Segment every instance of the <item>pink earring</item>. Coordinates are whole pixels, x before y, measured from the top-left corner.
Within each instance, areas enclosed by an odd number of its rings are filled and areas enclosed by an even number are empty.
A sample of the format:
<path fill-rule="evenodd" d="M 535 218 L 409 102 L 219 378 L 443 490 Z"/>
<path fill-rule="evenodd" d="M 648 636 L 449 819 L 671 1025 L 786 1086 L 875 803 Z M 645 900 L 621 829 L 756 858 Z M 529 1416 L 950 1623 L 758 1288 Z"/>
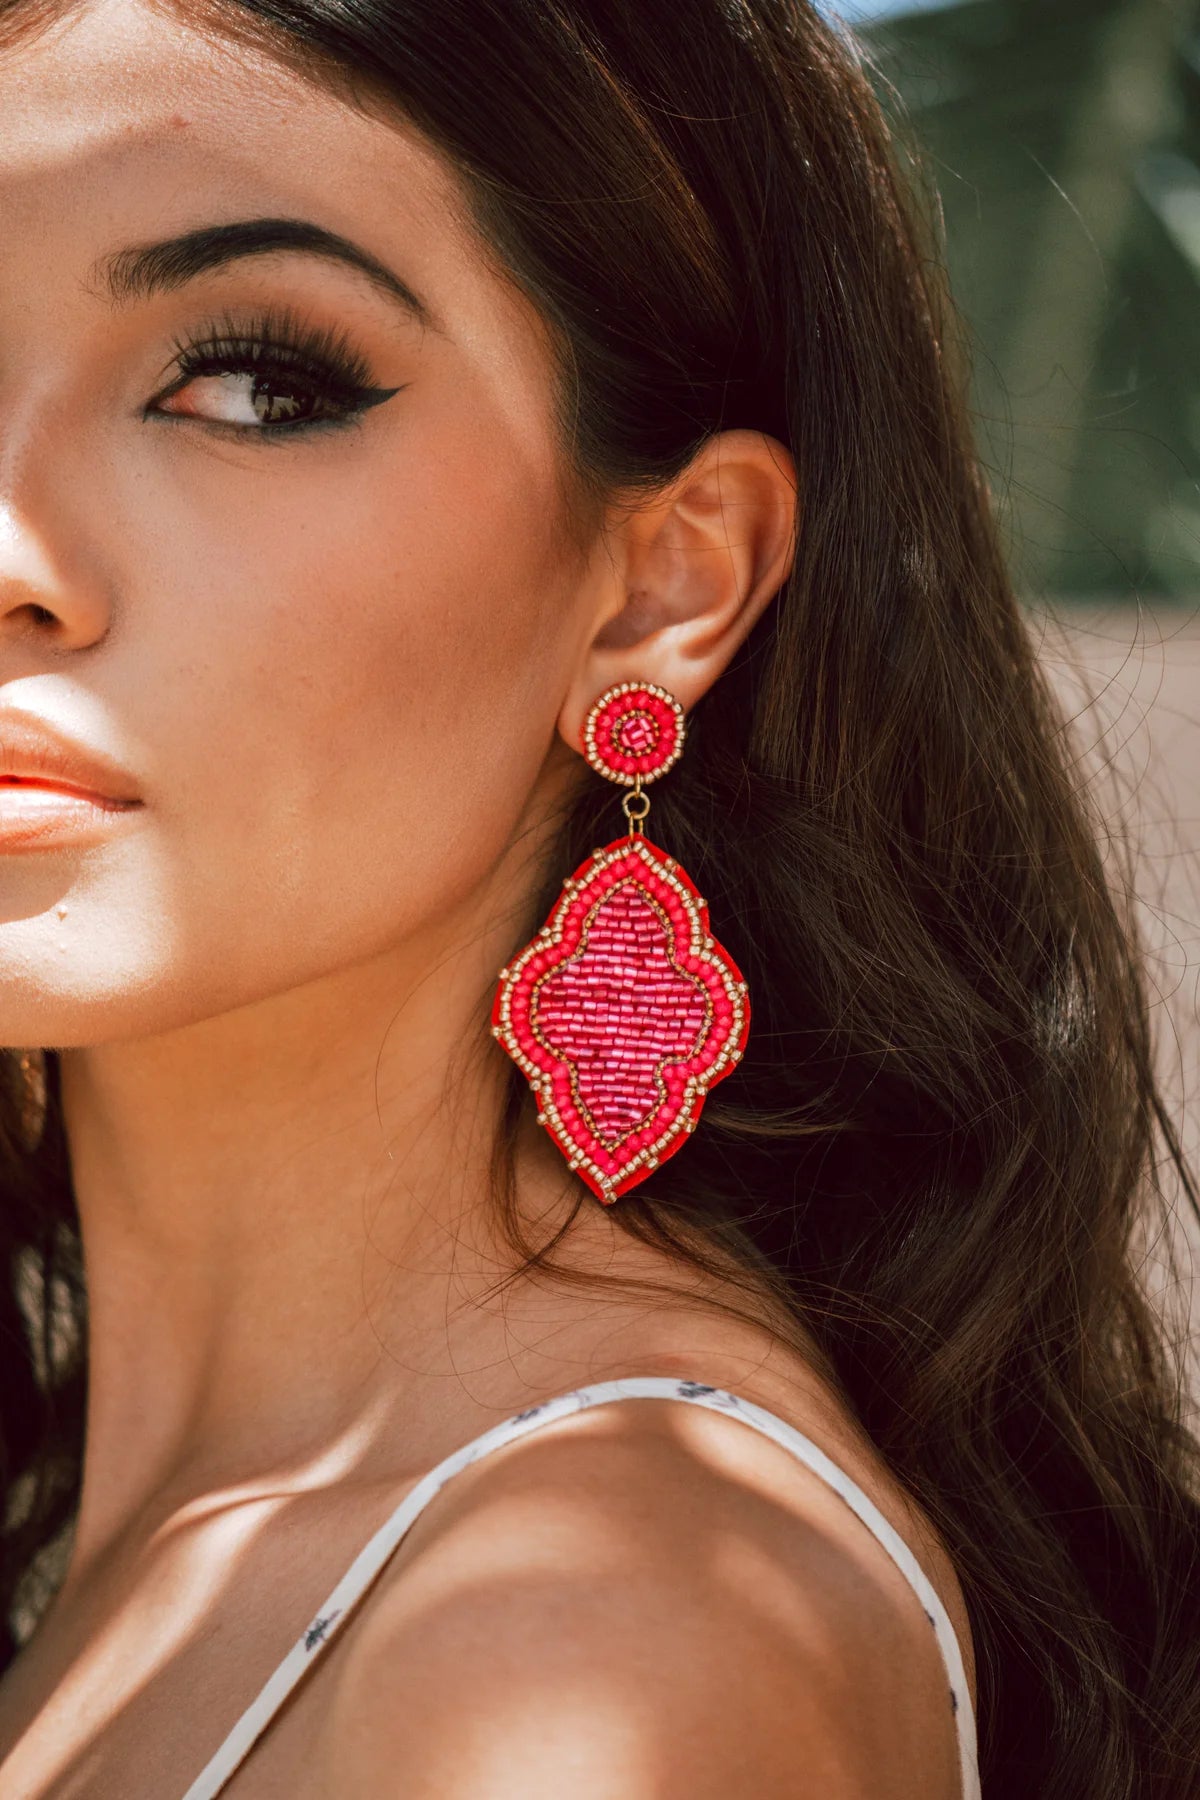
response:
<path fill-rule="evenodd" d="M 681 1146 L 696 1127 L 708 1091 L 740 1062 L 749 1030 L 748 987 L 733 959 L 711 933 L 706 903 L 679 864 L 643 836 L 650 801 L 641 789 L 671 768 L 684 749 L 684 709 L 668 691 L 650 683 L 626 683 L 608 688 L 588 711 L 581 747 L 589 763 L 607 778 L 632 790 L 621 797 L 630 832 L 595 852 L 571 874 L 540 932 L 501 971 L 492 1011 L 492 1033 L 522 1070 L 539 1100 L 537 1118 L 597 1198 L 607 1205 L 639 1183 Z"/>

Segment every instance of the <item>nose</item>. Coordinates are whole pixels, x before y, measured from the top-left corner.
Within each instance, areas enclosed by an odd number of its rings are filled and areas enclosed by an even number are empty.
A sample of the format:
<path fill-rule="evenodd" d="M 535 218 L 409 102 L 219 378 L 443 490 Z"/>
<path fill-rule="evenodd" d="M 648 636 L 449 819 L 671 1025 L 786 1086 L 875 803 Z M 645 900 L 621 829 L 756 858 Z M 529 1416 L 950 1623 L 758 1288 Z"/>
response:
<path fill-rule="evenodd" d="M 101 640 L 109 628 L 110 608 L 97 574 L 85 570 L 83 549 L 64 528 L 64 520 L 73 516 L 69 504 L 63 505 L 64 495 L 36 507 L 0 490 L 0 649 L 8 656 L 18 641 L 24 646 L 60 652 L 87 648 Z M 58 523 L 53 531 L 48 523 L 54 508 Z"/>

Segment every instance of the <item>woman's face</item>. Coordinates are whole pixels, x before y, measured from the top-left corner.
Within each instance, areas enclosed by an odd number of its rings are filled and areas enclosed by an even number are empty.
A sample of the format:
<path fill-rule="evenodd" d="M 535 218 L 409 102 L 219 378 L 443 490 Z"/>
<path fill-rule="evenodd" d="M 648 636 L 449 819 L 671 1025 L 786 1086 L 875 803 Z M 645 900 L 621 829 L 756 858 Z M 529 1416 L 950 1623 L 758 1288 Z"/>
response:
<path fill-rule="evenodd" d="M 14 713 L 43 722 L 119 764 L 141 805 L 35 841 L 0 823 L 0 1038 L 8 1044 L 85 1044 L 189 1022 L 371 957 L 464 904 L 497 864 L 550 769 L 574 763 L 554 732 L 564 690 L 593 617 L 588 568 L 564 527 L 548 341 L 534 308 L 495 273 L 461 217 L 454 180 L 416 134 L 364 115 L 255 53 L 206 38 L 133 0 L 103 0 L 0 53 L 0 745 Z M 343 340 L 373 403 L 349 412 L 344 375 L 218 365 L 184 380 L 180 349 L 246 352 L 282 312 L 308 335 Z M 395 279 L 296 248 L 208 261 L 167 249 L 135 269 L 129 251 L 252 220 L 296 221 L 351 242 Z M 0 787 L 0 818 L 34 799 Z M 410 289 L 430 315 L 424 322 L 395 289 Z"/>

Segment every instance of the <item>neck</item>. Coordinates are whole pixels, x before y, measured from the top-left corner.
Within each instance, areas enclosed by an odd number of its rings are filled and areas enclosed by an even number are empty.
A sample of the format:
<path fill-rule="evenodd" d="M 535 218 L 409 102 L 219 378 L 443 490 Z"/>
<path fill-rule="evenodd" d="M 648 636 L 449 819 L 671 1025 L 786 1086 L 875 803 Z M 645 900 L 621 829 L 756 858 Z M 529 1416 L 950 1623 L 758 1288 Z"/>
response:
<path fill-rule="evenodd" d="M 471 1319 L 472 1287 L 493 1283 L 500 1271 L 488 1226 L 488 1162 L 508 1065 L 487 1027 L 498 965 L 512 947 L 511 915 L 490 926 L 477 903 L 386 955 L 237 1010 L 147 1038 L 61 1052 L 64 1119 L 81 1224 L 89 1302 L 89 1383 L 83 1489 L 72 1554 L 72 1575 L 168 1492 L 180 1504 L 247 1481 L 297 1490 L 367 1466 L 393 1420 L 436 1407 L 457 1371 L 451 1313 Z M 564 1185 L 551 1145 L 542 1143 L 529 1167 L 534 1189 Z"/>

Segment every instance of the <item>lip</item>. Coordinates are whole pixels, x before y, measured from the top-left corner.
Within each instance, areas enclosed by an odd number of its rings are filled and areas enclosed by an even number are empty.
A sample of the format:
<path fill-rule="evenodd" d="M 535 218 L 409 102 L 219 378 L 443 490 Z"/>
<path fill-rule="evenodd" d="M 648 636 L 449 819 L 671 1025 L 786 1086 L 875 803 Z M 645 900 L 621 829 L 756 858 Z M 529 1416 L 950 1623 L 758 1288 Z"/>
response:
<path fill-rule="evenodd" d="M 0 708 L 0 788 L 35 786 L 43 790 L 63 792 L 105 808 L 123 810 L 142 805 L 128 774 L 106 755 L 81 745 L 34 716 Z"/>
<path fill-rule="evenodd" d="M 65 736 L 42 720 L 10 709 L 0 708 L 0 852 L 52 846 L 65 838 L 93 837 L 112 829 L 117 817 L 138 811 L 143 804 L 126 772 L 112 759 Z"/>

